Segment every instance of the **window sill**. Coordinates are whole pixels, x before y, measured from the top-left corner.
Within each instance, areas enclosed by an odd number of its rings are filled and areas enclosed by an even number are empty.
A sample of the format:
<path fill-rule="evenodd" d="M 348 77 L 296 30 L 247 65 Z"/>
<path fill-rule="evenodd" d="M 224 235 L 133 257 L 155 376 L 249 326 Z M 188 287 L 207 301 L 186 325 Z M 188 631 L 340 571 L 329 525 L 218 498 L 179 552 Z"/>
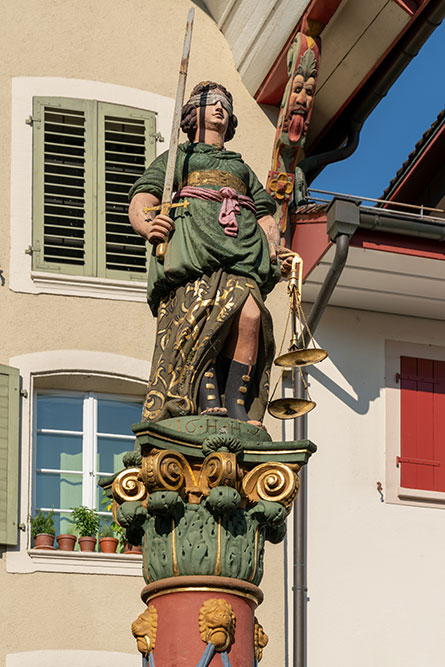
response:
<path fill-rule="evenodd" d="M 31 274 L 32 283 L 37 294 L 38 293 L 59 294 L 63 295 L 133 301 L 142 302 L 146 302 L 146 282 L 133 280 L 121 280 L 84 276 L 80 276 L 62 275 L 48 272 L 32 271 Z"/>
<path fill-rule="evenodd" d="M 8 551 L 6 555 L 6 571 L 12 573 L 53 572 L 59 572 L 83 574 L 100 574 L 124 576 L 142 576 L 142 554 L 108 554 L 100 552 L 85 552 L 52 550 L 48 551 L 39 549 L 29 549 L 25 551 Z"/>
<path fill-rule="evenodd" d="M 445 508 L 445 492 L 423 490 L 403 487 L 399 487 L 398 492 L 398 499 L 402 502 L 412 505 L 436 507 L 441 508 Z"/>

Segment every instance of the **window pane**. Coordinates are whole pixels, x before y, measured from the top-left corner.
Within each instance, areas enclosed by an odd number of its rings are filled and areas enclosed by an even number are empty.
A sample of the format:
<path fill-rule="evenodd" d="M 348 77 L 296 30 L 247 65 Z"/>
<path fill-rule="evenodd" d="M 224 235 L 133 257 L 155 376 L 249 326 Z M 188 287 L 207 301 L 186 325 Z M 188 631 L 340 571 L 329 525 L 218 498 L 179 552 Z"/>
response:
<path fill-rule="evenodd" d="M 140 421 L 141 419 L 142 402 L 129 402 L 110 400 L 98 399 L 98 431 L 101 433 L 109 433 L 127 435 L 132 435 L 131 425 Z M 131 445 L 128 449 L 132 449 Z"/>
<path fill-rule="evenodd" d="M 102 436 L 103 437 L 98 437 L 97 444 L 98 448 L 97 457 L 97 469 L 100 474 L 111 474 L 120 471 L 123 467 L 122 456 L 125 452 L 132 451 L 134 447 L 134 441 L 127 439 L 123 440 L 107 438 Z"/>
<path fill-rule="evenodd" d="M 37 434 L 37 451 L 36 468 L 41 468 L 82 471 L 82 436 L 47 434 Z"/>
<path fill-rule="evenodd" d="M 83 397 L 69 397 L 49 395 L 39 395 L 37 398 L 37 428 L 53 429 L 75 431 L 82 431 Z"/>
<path fill-rule="evenodd" d="M 37 510 L 42 507 L 60 509 L 70 509 L 82 504 L 82 474 L 66 474 L 36 473 L 36 504 Z"/>
<path fill-rule="evenodd" d="M 76 534 L 76 530 L 74 525 L 71 521 L 71 513 L 55 513 L 54 516 L 56 535 L 63 534 Z"/>

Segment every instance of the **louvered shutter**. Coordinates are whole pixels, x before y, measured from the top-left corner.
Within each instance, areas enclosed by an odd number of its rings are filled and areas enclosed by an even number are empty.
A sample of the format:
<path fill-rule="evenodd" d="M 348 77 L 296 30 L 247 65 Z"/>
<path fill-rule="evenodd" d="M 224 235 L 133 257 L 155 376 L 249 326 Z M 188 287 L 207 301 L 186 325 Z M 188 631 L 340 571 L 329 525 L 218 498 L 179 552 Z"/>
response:
<path fill-rule="evenodd" d="M 401 487 L 445 492 L 445 361 L 407 357 L 401 357 L 400 372 L 401 394 L 401 454 L 397 461 L 401 471 Z"/>
<path fill-rule="evenodd" d="M 94 243 L 96 170 L 95 159 L 96 146 L 95 115 L 95 102 L 65 98 L 34 98 L 33 121 L 34 158 L 33 173 L 33 268 L 55 272 L 82 275 L 95 275 Z"/>
<path fill-rule="evenodd" d="M 16 545 L 18 540 L 18 487 L 19 433 L 19 373 L 18 369 L 0 364 L 0 544 L 7 545 Z"/>
<path fill-rule="evenodd" d="M 110 278 L 128 278 L 138 280 L 144 280 L 146 273 L 146 241 L 133 231 L 128 219 L 128 194 L 131 187 L 155 156 L 155 113 L 100 102 L 98 106 L 98 245 L 97 243 L 99 275 Z"/>
<path fill-rule="evenodd" d="M 156 113 L 130 107 L 88 100 L 65 98 L 34 98 L 33 117 L 33 269 L 68 274 L 125 279 L 144 280 L 146 275 L 146 242 L 134 232 L 128 220 L 128 193 L 131 186 L 155 157 Z"/>

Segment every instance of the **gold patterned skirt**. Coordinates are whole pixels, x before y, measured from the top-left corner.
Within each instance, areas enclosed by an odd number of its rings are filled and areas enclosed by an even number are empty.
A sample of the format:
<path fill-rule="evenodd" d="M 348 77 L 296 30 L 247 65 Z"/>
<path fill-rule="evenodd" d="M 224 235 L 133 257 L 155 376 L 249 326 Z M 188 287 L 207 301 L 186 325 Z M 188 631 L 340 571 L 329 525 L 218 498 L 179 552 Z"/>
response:
<path fill-rule="evenodd" d="M 173 417 L 197 414 L 199 385 L 204 372 L 220 353 L 231 328 L 248 296 L 252 295 L 261 311 L 261 324 L 258 356 L 252 383 L 251 401 L 248 410 L 249 419 L 262 420 L 268 397 L 270 370 L 274 354 L 274 343 L 271 315 L 265 306 L 257 283 L 247 277 L 228 274 L 220 270 L 208 276 L 204 275 L 194 281 L 178 287 L 161 301 L 158 311 L 156 341 L 142 420 L 159 421 Z"/>

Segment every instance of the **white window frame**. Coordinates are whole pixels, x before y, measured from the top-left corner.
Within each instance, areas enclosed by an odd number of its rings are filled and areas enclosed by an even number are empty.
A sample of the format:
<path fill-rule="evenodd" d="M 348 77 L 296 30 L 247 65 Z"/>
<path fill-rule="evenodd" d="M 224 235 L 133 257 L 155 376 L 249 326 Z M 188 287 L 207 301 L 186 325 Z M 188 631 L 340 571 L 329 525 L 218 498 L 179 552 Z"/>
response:
<path fill-rule="evenodd" d="M 142 577 L 142 557 L 138 554 L 112 554 L 77 552 L 47 551 L 31 549 L 28 525 L 28 518 L 33 506 L 33 474 L 34 456 L 33 441 L 35 413 L 33 397 L 36 389 L 43 386 L 54 388 L 56 393 L 67 389 L 72 381 L 100 385 L 97 394 L 103 394 L 105 385 L 107 394 L 144 397 L 150 364 L 145 360 L 109 353 L 79 350 L 53 350 L 22 355 L 9 359 L 10 365 L 19 368 L 22 381 L 22 391 L 27 395 L 22 399 L 21 422 L 21 454 L 19 495 L 20 505 L 19 521 L 20 525 L 18 546 L 6 549 L 6 570 L 13 573 L 52 572 L 110 574 Z"/>
<path fill-rule="evenodd" d="M 146 300 L 146 282 L 71 275 L 32 270 L 32 256 L 26 252 L 32 245 L 32 167 L 33 161 L 32 138 L 32 127 L 25 121 L 32 118 L 34 97 L 64 97 L 95 100 L 150 110 L 157 114 L 157 130 L 166 140 L 156 145 L 157 155 L 168 149 L 174 106 L 173 98 L 129 87 L 93 81 L 50 77 L 13 77 L 12 82 L 11 172 L 11 247 L 9 277 L 12 291 L 36 294 L 45 293 L 142 302 Z"/>
<path fill-rule="evenodd" d="M 42 389 L 37 388 L 34 392 L 34 406 L 33 411 L 34 415 L 33 434 L 32 508 L 37 510 L 36 495 L 36 472 L 43 472 L 55 474 L 63 473 L 77 475 L 82 479 L 82 505 L 95 510 L 102 516 L 111 516 L 111 514 L 96 506 L 96 496 L 98 481 L 102 477 L 113 473 L 97 470 L 97 442 L 99 437 L 104 437 L 112 439 L 128 440 L 128 452 L 134 448 L 135 436 L 101 433 L 97 429 L 97 400 L 115 400 L 132 402 L 141 400 L 141 413 L 142 411 L 142 396 L 111 394 L 88 391 L 89 392 Z M 72 434 L 82 436 L 82 471 L 47 469 L 37 469 L 36 460 L 37 449 L 36 445 L 38 432 L 36 421 L 37 415 L 37 397 L 43 395 L 73 397 L 83 397 L 83 430 L 78 432 L 63 430 L 47 430 L 52 434 L 68 435 Z M 54 512 L 66 514 L 72 512 L 71 508 L 56 508 Z M 51 511 L 52 507 L 40 507 L 42 511 L 47 512 Z"/>
<path fill-rule="evenodd" d="M 400 485 L 400 468 L 396 468 L 396 457 L 401 455 L 401 426 L 400 422 L 401 406 L 400 398 L 401 394 L 401 386 L 396 381 L 396 374 L 400 372 L 400 357 L 404 356 L 445 361 L 445 347 L 395 341 L 385 341 L 386 374 L 385 406 L 386 414 L 386 468 L 385 501 L 394 504 L 441 509 L 445 509 L 445 492 L 405 488 Z"/>

